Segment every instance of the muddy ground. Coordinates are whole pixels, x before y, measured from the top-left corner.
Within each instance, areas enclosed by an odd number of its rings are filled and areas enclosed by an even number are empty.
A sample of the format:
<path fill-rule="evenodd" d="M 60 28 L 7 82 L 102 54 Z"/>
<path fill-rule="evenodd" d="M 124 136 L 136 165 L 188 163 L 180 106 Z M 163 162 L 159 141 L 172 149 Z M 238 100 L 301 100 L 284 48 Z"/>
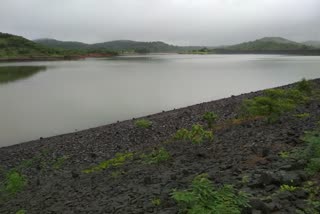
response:
<path fill-rule="evenodd" d="M 308 208 L 307 199 L 308 193 L 304 191 L 284 192 L 275 195 L 279 190 L 280 185 L 290 182 L 298 186 L 309 180 L 318 181 L 317 177 L 309 178 L 303 170 L 304 164 L 295 159 L 280 157 L 278 153 L 305 146 L 301 139 L 305 131 L 314 129 L 320 117 L 320 101 L 314 100 L 281 117 L 279 121 L 270 125 L 260 118 L 235 122 L 235 118 L 239 117 L 242 100 L 263 94 L 259 91 L 161 113 L 144 117 L 152 122 L 152 126 L 148 128 L 135 127 L 135 119 L 64 135 L 41 139 L 12 146 L 0 148 L 1 179 L 3 183 L 6 172 L 16 167 L 25 178 L 26 184 L 23 190 L 8 198 L 0 201 L 0 213 L 14 213 L 22 209 L 29 213 L 75 213 L 178 213 L 178 206 L 170 195 L 173 189 L 184 189 L 188 187 L 195 176 L 206 172 L 214 185 L 231 184 L 237 189 L 251 193 L 251 208 L 245 209 L 242 213 L 296 213 L 297 208 L 301 210 Z M 219 115 L 214 132 L 214 141 L 198 145 L 187 142 L 170 140 L 176 131 L 182 128 L 189 128 L 194 124 L 206 125 L 202 118 L 203 113 L 212 111 Z M 141 161 L 140 155 L 135 155 L 133 159 L 121 166 L 87 174 L 82 171 L 114 157 L 116 153 L 147 153 L 160 146 L 164 147 L 171 155 L 171 159 L 159 164 L 148 164 Z M 292 115 L 309 112 L 309 117 L 299 118 Z M 158 205 L 153 204 L 153 199 L 158 199 L 162 202 Z M 312 81 L 320 88 L 320 79 Z M 294 87 L 290 85 L 283 88 Z"/>

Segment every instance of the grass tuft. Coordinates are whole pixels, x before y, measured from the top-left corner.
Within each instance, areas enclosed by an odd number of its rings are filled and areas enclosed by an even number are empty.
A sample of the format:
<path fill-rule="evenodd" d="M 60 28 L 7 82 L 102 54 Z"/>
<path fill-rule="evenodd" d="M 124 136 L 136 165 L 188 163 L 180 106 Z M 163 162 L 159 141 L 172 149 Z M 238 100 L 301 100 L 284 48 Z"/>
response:
<path fill-rule="evenodd" d="M 127 153 L 117 153 L 114 158 L 101 162 L 99 165 L 86 169 L 81 172 L 86 173 L 91 173 L 107 169 L 111 167 L 118 167 L 126 163 L 126 161 L 131 160 L 133 157 L 133 153 L 129 152 Z"/>
<path fill-rule="evenodd" d="M 151 121 L 144 119 L 138 119 L 140 120 L 135 121 L 135 126 L 141 128 L 147 128 L 151 127 L 152 123 Z"/>

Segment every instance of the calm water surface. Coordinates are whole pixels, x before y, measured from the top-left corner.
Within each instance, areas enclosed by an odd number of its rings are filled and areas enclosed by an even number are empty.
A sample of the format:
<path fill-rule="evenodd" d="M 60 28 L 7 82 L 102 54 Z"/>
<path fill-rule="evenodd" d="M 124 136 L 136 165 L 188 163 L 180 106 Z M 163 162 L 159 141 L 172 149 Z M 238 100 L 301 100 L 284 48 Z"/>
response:
<path fill-rule="evenodd" d="M 148 55 L 144 56 L 119 57 L 110 59 L 90 59 L 79 61 L 0 63 L 0 147 L 36 139 L 93 127 L 162 111 L 239 94 L 295 82 L 304 77 L 309 78 L 320 78 L 320 57 L 316 56 L 244 55 Z"/>

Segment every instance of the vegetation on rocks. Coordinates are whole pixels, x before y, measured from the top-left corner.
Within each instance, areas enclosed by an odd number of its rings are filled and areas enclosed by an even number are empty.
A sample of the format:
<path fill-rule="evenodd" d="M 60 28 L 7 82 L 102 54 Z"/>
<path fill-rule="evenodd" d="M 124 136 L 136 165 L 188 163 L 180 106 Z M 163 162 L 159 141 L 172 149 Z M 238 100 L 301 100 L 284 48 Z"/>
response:
<path fill-rule="evenodd" d="M 142 154 L 141 157 L 143 161 L 144 162 L 148 164 L 158 164 L 166 161 L 170 159 L 171 157 L 170 153 L 164 148 L 162 147 L 159 149 L 154 150 L 149 154 Z"/>
<path fill-rule="evenodd" d="M 212 141 L 213 139 L 213 135 L 212 131 L 206 131 L 201 125 L 197 124 L 195 125 L 193 125 L 190 131 L 186 129 L 182 129 L 178 130 L 174 136 L 175 141 L 176 140 L 180 140 L 189 141 L 193 143 L 194 144 L 200 144 L 206 141 Z"/>
<path fill-rule="evenodd" d="M 218 115 L 212 112 L 207 112 L 203 115 L 203 119 L 207 122 L 209 128 L 212 128 L 213 126 L 213 124 L 218 117 Z"/>
<path fill-rule="evenodd" d="M 307 160 L 308 163 L 306 167 L 306 171 L 310 174 L 312 175 L 316 173 L 320 172 L 320 132 L 318 131 L 312 131 L 314 132 L 309 132 L 305 135 L 303 139 L 307 144 L 307 146 L 303 152 L 303 158 Z"/>
<path fill-rule="evenodd" d="M 8 172 L 5 177 L 4 183 L 1 186 L 0 192 L 3 194 L 8 195 L 13 195 L 17 193 L 22 190 L 25 186 L 27 182 L 24 176 L 22 175 L 18 172 L 13 170 L 13 171 Z"/>
<path fill-rule="evenodd" d="M 228 99 L 203 107 L 196 106 L 197 115 L 185 114 L 185 110 L 171 112 L 161 115 L 151 116 L 152 130 L 140 130 L 130 121 L 95 130 L 90 130 L 71 135 L 39 141 L 39 147 L 44 148 L 55 143 L 59 145 L 57 151 L 48 150 L 30 159 L 17 158 L 15 153 L 10 153 L 11 149 L 3 148 L 0 151 L 3 168 L 0 177 L 12 180 L 10 186 L 8 181 L 1 183 L 2 190 L 20 192 L 8 200 L 0 200 L 0 213 L 6 209 L 13 214 L 22 207 L 32 213 L 41 213 L 43 207 L 38 204 L 46 204 L 50 199 L 62 204 L 66 202 L 71 205 L 63 207 L 65 212 L 90 213 L 108 212 L 135 213 L 157 212 L 170 213 L 215 213 L 219 214 L 262 213 L 281 213 L 316 214 L 320 212 L 320 194 L 319 183 L 320 165 L 318 161 L 320 157 L 320 128 L 315 128 L 319 115 L 319 100 L 315 99 L 314 85 L 310 94 L 307 86 L 299 87 L 296 83 L 296 87 L 266 91 L 262 94 L 282 108 L 281 101 L 293 105 L 292 114 L 287 111 L 278 110 L 277 117 L 283 117 L 279 123 L 271 124 L 261 121 L 261 115 L 244 118 L 240 118 L 241 99 Z M 28 158 L 33 154 L 27 146 L 19 145 L 20 153 L 26 152 Z M 62 138 L 70 141 L 70 137 L 75 141 L 68 144 L 59 144 Z M 25 198 L 36 198 L 37 204 L 31 205 Z M 216 118 L 213 111 L 219 113 L 219 121 L 211 128 Z M 210 109 L 206 120 L 203 114 L 203 109 Z M 57 207 L 46 206 L 45 212 L 50 212 Z M 269 117 L 273 109 L 267 112 L 263 117 Z M 200 126 L 204 121 L 208 122 L 208 126 Z M 178 127 L 192 127 L 175 131 Z M 213 127 L 216 140 L 212 144 L 213 136 Z M 2 154 L 8 153 L 9 157 L 4 158 Z M 256 109 L 265 109 L 260 106 L 255 106 Z M 124 153 L 115 153 L 119 151 L 129 151 Z M 176 122 L 183 115 L 183 120 Z M 9 172 L 13 172 L 11 176 L 7 176 Z M 18 159 L 10 162 L 13 157 Z M 105 156 L 112 159 L 105 160 Z M 83 173 L 79 177 L 79 171 Z"/>
<path fill-rule="evenodd" d="M 189 214 L 225 213 L 234 214 L 240 214 L 243 207 L 249 207 L 249 196 L 245 193 L 240 191 L 238 192 L 230 185 L 225 185 L 218 188 L 214 188 L 211 182 L 208 178 L 208 174 L 202 174 L 195 177 L 190 188 L 186 190 L 180 191 L 175 190 L 172 194 L 173 199 L 177 202 L 180 207 L 180 210 Z"/>
<path fill-rule="evenodd" d="M 268 122 L 271 123 L 276 122 L 282 114 L 294 110 L 297 106 L 302 104 L 308 101 L 308 97 L 311 93 L 311 87 L 309 81 L 303 80 L 297 84 L 297 89 L 270 89 L 265 91 L 263 96 L 254 97 L 254 98 L 244 101 L 243 107 L 245 115 L 256 116 L 262 116 L 266 117 Z"/>
<path fill-rule="evenodd" d="M 152 123 L 152 122 L 146 119 L 140 119 L 136 121 L 135 122 L 135 126 L 141 128 L 147 128 L 151 127 Z"/>
<path fill-rule="evenodd" d="M 133 153 L 129 152 L 127 153 L 117 153 L 114 158 L 107 160 L 102 162 L 96 166 L 94 166 L 90 168 L 83 170 L 84 173 L 91 173 L 107 169 L 111 167 L 118 167 L 126 163 L 126 161 L 131 160 L 133 157 Z"/>

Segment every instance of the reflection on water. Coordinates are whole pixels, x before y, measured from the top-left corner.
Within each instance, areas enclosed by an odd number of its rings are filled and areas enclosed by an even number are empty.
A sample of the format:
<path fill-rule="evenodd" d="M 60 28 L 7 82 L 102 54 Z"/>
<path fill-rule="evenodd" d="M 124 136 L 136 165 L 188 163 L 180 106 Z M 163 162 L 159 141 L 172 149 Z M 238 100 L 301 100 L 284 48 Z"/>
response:
<path fill-rule="evenodd" d="M 19 80 L 28 78 L 37 73 L 41 71 L 47 70 L 45 66 L 0 66 L 0 84 L 2 84 Z"/>

